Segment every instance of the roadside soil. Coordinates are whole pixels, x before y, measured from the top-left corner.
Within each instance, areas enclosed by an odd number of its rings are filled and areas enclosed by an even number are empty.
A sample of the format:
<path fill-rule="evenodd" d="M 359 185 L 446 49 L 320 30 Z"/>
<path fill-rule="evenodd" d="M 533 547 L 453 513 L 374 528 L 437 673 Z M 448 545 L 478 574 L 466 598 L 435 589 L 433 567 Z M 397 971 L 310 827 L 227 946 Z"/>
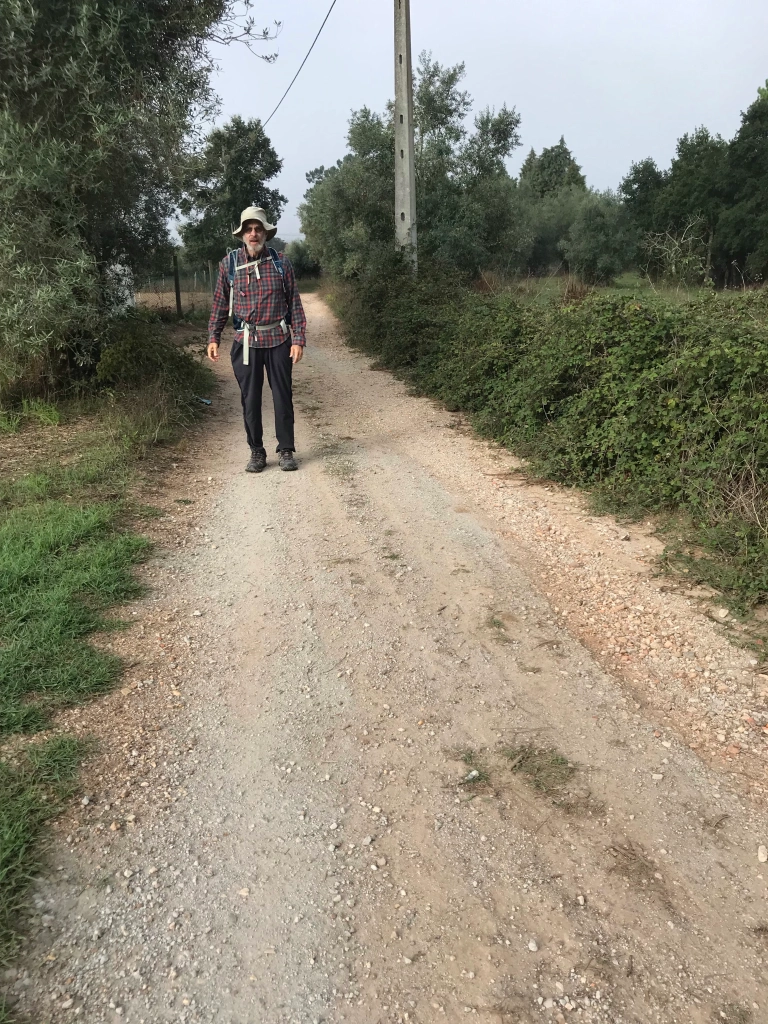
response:
<path fill-rule="evenodd" d="M 3 976 L 10 1004 L 37 1024 L 61 1021 L 216 1024 L 451 1021 L 703 1024 L 768 1021 L 768 822 L 765 809 L 768 681 L 755 657 L 731 644 L 728 623 L 704 592 L 674 588 L 653 570 L 660 546 L 649 529 L 591 516 L 577 493 L 528 482 L 509 453 L 474 438 L 462 419 L 421 398 L 342 344 L 332 315 L 318 296 L 307 296 L 310 348 L 295 374 L 300 471 L 281 474 L 271 453 L 265 473 L 247 476 L 238 392 L 225 355 L 218 367 L 222 387 L 204 427 L 148 470 L 144 497 L 166 512 L 152 527 L 158 550 L 143 571 L 149 596 L 124 611 L 126 631 L 98 639 L 128 659 L 124 686 L 108 698 L 62 716 L 57 727 L 101 736 L 101 753 L 86 766 L 82 796 L 58 822 L 45 873 L 35 883 L 22 957 Z"/>

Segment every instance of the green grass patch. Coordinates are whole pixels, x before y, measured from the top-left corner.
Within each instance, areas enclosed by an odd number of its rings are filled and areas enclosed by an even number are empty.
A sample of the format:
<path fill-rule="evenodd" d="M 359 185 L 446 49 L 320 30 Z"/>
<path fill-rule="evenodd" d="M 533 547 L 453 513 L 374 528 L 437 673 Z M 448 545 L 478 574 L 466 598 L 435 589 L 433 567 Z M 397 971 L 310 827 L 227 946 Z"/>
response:
<path fill-rule="evenodd" d="M 18 432 L 22 419 L 21 414 L 17 412 L 0 409 L 0 435 L 5 434 L 13 434 Z"/>
<path fill-rule="evenodd" d="M 0 524 L 0 736 L 15 732 L 32 732 L 47 726 L 54 711 L 105 691 L 121 673 L 118 660 L 86 642 L 89 635 L 110 625 L 104 614 L 107 608 L 136 596 L 141 592 L 131 570 L 147 547 L 146 541 L 118 529 L 119 506 L 93 505 L 82 508 L 51 499 L 36 505 L 32 516 L 28 507 L 13 509 Z"/>
<path fill-rule="evenodd" d="M 312 294 L 320 292 L 323 286 L 323 280 L 319 277 L 308 277 L 297 279 L 297 285 L 300 294 Z"/>
<path fill-rule="evenodd" d="M 60 421 L 60 411 L 56 405 L 51 402 L 40 399 L 24 399 L 22 403 L 22 415 L 24 419 L 44 425 L 58 425 Z"/>
<path fill-rule="evenodd" d="M 169 340 L 168 331 L 158 319 L 141 314 L 116 323 L 104 345 L 95 379 L 77 396 L 59 404 L 52 397 L 21 400 L 13 410 L 0 412 L 0 431 L 17 437 L 7 437 L 7 450 L 13 450 L 12 472 L 0 466 L 0 740 L 52 726 L 56 712 L 108 691 L 121 676 L 120 659 L 91 643 L 94 633 L 120 628 L 120 623 L 109 617 L 109 609 L 139 596 L 142 591 L 134 570 L 150 549 L 135 528 L 159 513 L 133 496 L 139 467 L 154 446 L 170 443 L 206 408 L 194 396 L 213 392 L 213 377 L 182 345 Z M 41 867 L 41 837 L 45 823 L 76 786 L 77 768 L 88 747 L 82 741 L 62 736 L 39 745 L 30 739 L 21 753 L 0 758 L 0 959 L 9 956 L 14 944 L 13 927 L 31 877 Z M 7 749 L 18 751 L 18 741 L 8 742 Z"/>
<path fill-rule="evenodd" d="M 92 741 L 66 735 L 51 738 L 46 743 L 30 745 L 26 751 L 26 757 L 31 766 L 34 777 L 39 784 L 56 789 L 60 793 L 67 792 L 66 788 L 76 777 L 81 763 L 93 750 Z"/>
<path fill-rule="evenodd" d="M 23 908 L 26 890 L 32 877 L 41 865 L 40 838 L 46 821 L 61 810 L 63 799 L 71 795 L 73 782 L 81 762 L 91 750 L 89 742 L 68 736 L 58 736 L 40 744 L 30 745 L 14 765 L 0 760 L 0 790 L 3 796 L 0 806 L 0 964 L 7 962 L 16 947 L 15 922 L 18 912 Z"/>

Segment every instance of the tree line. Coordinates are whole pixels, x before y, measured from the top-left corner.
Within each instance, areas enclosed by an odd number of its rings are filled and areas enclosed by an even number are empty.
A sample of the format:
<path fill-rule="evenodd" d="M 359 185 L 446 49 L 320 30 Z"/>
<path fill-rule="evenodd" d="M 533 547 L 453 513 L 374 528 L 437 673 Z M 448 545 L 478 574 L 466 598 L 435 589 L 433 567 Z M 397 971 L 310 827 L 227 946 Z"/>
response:
<path fill-rule="evenodd" d="M 467 129 L 472 99 L 461 87 L 465 66 L 444 67 L 422 52 L 416 69 L 414 99 L 417 205 L 420 252 L 426 257 L 475 275 L 484 269 L 529 276 L 565 271 L 591 284 L 609 284 L 625 269 L 636 268 L 654 280 L 732 286 L 761 281 L 768 268 L 768 86 L 742 115 L 739 131 L 729 143 L 702 127 L 680 139 L 669 169 L 661 170 L 651 158 L 634 163 L 616 191 L 591 189 L 564 139 L 538 153 L 530 151 L 517 177 L 510 174 L 505 163 L 520 143 L 520 116 L 513 106 L 482 110 Z M 320 167 L 307 174 L 309 186 L 300 213 L 310 251 L 329 273 L 352 278 L 378 254 L 390 251 L 393 244 L 394 144 L 393 109 L 391 103 L 381 115 L 365 107 L 352 114 L 347 138 L 348 153 L 332 167 Z"/>
<path fill-rule="evenodd" d="M 132 278 L 167 270 L 176 242 L 170 226 L 181 213 L 182 258 L 194 268 L 219 259 L 232 243 L 231 228 L 240 208 L 256 203 L 276 221 L 288 200 L 271 184 L 283 165 L 259 119 L 234 118 L 204 135 L 201 127 L 219 111 L 211 85 L 211 43 L 268 40 L 270 32 L 256 29 L 246 0 L 15 0 L 0 6 L 0 396 L 2 400 L 92 372 Z M 768 88 L 762 88 L 730 143 L 701 128 L 681 139 L 669 170 L 660 170 L 650 158 L 633 165 L 616 192 L 591 190 L 564 139 L 539 153 L 530 152 L 516 178 L 507 169 L 508 158 L 521 145 L 520 116 L 513 106 L 481 110 L 467 127 L 473 100 L 462 87 L 465 66 L 443 67 L 426 52 L 419 59 L 415 82 L 417 197 L 420 248 L 424 256 L 472 275 L 487 270 L 529 275 L 564 270 L 591 283 L 609 282 L 630 265 L 653 277 L 729 286 L 762 280 L 768 265 Z M 349 120 L 348 153 L 333 166 L 310 171 L 301 215 L 306 240 L 288 247 L 300 273 L 326 272 L 351 278 L 393 247 L 394 133 L 392 105 L 379 114 L 363 106 Z"/>

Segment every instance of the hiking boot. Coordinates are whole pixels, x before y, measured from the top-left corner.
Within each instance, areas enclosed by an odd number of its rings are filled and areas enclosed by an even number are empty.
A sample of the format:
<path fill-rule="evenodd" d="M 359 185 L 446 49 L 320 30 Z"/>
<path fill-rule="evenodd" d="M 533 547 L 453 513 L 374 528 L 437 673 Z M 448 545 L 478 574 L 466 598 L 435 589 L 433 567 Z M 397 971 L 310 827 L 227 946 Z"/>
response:
<path fill-rule="evenodd" d="M 281 450 L 279 453 L 278 464 L 279 468 L 284 471 L 290 471 L 297 470 L 298 466 L 294 457 L 294 453 L 290 450 Z"/>
<path fill-rule="evenodd" d="M 266 467 L 266 452 L 264 448 L 253 448 L 251 451 L 251 456 L 246 468 L 246 472 L 257 473 L 261 472 Z"/>

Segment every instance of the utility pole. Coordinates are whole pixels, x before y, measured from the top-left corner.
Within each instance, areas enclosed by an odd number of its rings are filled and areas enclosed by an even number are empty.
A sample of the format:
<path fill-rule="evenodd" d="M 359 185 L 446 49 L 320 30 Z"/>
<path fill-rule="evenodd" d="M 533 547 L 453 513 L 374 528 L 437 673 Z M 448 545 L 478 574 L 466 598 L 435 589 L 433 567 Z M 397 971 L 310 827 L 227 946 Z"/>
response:
<path fill-rule="evenodd" d="M 413 110 L 413 87 L 410 21 L 410 0 L 394 0 L 395 28 L 395 194 L 396 244 L 401 248 L 409 248 L 416 269 L 416 246 L 417 242 Z"/>

